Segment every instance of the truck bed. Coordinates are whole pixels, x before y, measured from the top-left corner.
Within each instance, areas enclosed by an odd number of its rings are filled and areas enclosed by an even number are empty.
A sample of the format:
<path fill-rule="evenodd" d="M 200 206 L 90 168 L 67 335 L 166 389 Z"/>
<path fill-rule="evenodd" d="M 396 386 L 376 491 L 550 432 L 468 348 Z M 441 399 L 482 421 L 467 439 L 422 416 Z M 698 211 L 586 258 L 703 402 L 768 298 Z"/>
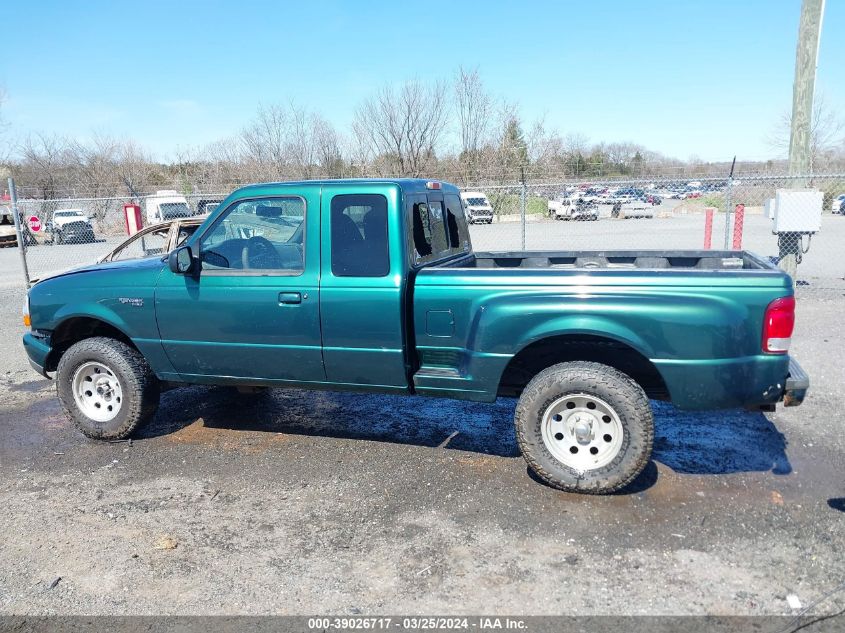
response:
<path fill-rule="evenodd" d="M 777 271 L 774 265 L 757 255 L 746 251 L 666 251 L 633 250 L 629 251 L 574 251 L 478 252 L 471 256 L 443 265 L 450 267 L 488 269 L 607 269 L 702 270 L 718 271 L 722 270 Z"/>
<path fill-rule="evenodd" d="M 516 393 L 521 382 L 511 379 L 512 359 L 522 354 L 545 354 L 542 341 L 551 341 L 549 354 L 570 354 L 565 358 L 581 360 L 570 347 L 598 344 L 609 350 L 601 362 L 610 363 L 626 353 L 643 360 L 655 371 L 639 378 L 650 397 L 667 397 L 681 409 L 771 405 L 780 397 L 789 362 L 788 356 L 761 353 L 761 335 L 766 307 L 776 299 L 792 295 L 792 279 L 765 259 L 745 251 L 632 251 L 480 252 L 437 265 L 423 267 L 413 279 L 414 329 L 421 370 L 414 377 L 417 392 L 446 396 L 462 390 L 479 398 L 493 398 L 490 383 L 503 385 L 498 394 Z"/>

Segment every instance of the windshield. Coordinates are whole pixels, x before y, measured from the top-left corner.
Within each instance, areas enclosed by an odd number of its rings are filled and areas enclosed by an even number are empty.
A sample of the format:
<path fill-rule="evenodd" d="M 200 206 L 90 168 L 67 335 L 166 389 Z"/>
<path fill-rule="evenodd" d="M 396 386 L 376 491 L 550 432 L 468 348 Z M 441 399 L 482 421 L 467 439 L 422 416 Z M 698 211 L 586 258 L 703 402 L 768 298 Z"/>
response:
<path fill-rule="evenodd" d="M 83 216 L 83 213 L 80 211 L 59 211 L 54 214 L 55 217 L 78 217 Z"/>
<path fill-rule="evenodd" d="M 176 203 L 161 203 L 159 208 L 162 219 L 171 219 L 181 217 L 187 217 L 191 215 L 191 211 L 187 203 L 181 202 Z"/>
<path fill-rule="evenodd" d="M 490 206 L 486 198 L 480 197 L 472 197 L 466 199 L 466 204 L 469 206 Z"/>

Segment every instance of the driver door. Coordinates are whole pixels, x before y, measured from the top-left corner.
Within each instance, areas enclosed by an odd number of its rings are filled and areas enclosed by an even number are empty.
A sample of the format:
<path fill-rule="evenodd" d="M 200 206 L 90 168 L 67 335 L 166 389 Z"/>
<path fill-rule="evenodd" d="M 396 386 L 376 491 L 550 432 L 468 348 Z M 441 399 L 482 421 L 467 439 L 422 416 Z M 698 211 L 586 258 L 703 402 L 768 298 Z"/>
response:
<path fill-rule="evenodd" d="M 319 244 L 309 243 L 305 236 L 319 237 L 319 190 L 310 189 L 302 195 L 269 196 L 235 200 L 190 242 L 200 267 L 199 275 L 178 275 L 164 267 L 156 291 L 156 314 L 163 347 L 175 370 L 183 380 L 201 382 L 203 377 L 248 379 L 302 383 L 326 380 L 322 357 L 319 312 Z"/>

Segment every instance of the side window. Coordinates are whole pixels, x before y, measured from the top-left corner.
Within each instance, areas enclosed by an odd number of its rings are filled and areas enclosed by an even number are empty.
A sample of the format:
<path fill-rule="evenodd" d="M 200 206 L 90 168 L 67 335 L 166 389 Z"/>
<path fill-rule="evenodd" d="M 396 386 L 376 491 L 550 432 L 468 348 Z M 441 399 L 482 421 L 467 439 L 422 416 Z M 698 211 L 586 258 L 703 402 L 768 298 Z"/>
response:
<path fill-rule="evenodd" d="M 382 277 L 388 274 L 390 266 L 388 240 L 387 202 L 386 196 L 378 194 L 351 194 L 333 196 L 331 203 L 331 267 L 333 275 L 340 277 Z"/>
<path fill-rule="evenodd" d="M 229 208 L 202 237 L 200 245 L 200 259 L 203 270 L 262 271 L 275 271 L 282 274 L 301 274 L 304 268 L 304 254 L 303 245 L 306 207 L 303 198 L 290 196 L 239 201 Z"/>
<path fill-rule="evenodd" d="M 465 217 L 461 201 L 459 196 L 454 194 L 447 194 L 445 197 L 446 211 L 446 222 L 449 240 L 451 248 L 457 252 L 466 250 L 470 250 L 470 240 Z"/>

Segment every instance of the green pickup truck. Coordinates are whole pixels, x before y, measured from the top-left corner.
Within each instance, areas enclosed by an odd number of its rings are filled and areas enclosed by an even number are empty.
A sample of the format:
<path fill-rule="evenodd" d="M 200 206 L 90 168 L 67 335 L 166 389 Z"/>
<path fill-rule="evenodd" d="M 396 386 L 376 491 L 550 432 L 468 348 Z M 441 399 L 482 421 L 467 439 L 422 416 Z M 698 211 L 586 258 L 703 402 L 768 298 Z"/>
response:
<path fill-rule="evenodd" d="M 458 188 L 445 183 L 413 179 L 293 182 L 247 186 L 230 195 L 183 245 L 165 255 L 96 264 L 42 280 L 30 289 L 24 311 L 24 345 L 33 367 L 44 376 L 56 371 L 57 393 L 69 417 L 88 438 L 125 438 L 156 412 L 162 387 L 182 383 L 247 387 L 288 387 L 435 396 L 492 402 L 499 396 L 518 396 L 515 415 L 516 437 L 531 470 L 555 488 L 586 493 L 609 493 L 626 486 L 645 467 L 652 451 L 653 419 L 649 399 L 669 400 L 682 409 L 748 408 L 771 411 L 777 403 L 800 405 L 808 388 L 808 377 L 788 354 L 795 308 L 791 278 L 759 257 L 743 251 L 473 252 Z"/>

